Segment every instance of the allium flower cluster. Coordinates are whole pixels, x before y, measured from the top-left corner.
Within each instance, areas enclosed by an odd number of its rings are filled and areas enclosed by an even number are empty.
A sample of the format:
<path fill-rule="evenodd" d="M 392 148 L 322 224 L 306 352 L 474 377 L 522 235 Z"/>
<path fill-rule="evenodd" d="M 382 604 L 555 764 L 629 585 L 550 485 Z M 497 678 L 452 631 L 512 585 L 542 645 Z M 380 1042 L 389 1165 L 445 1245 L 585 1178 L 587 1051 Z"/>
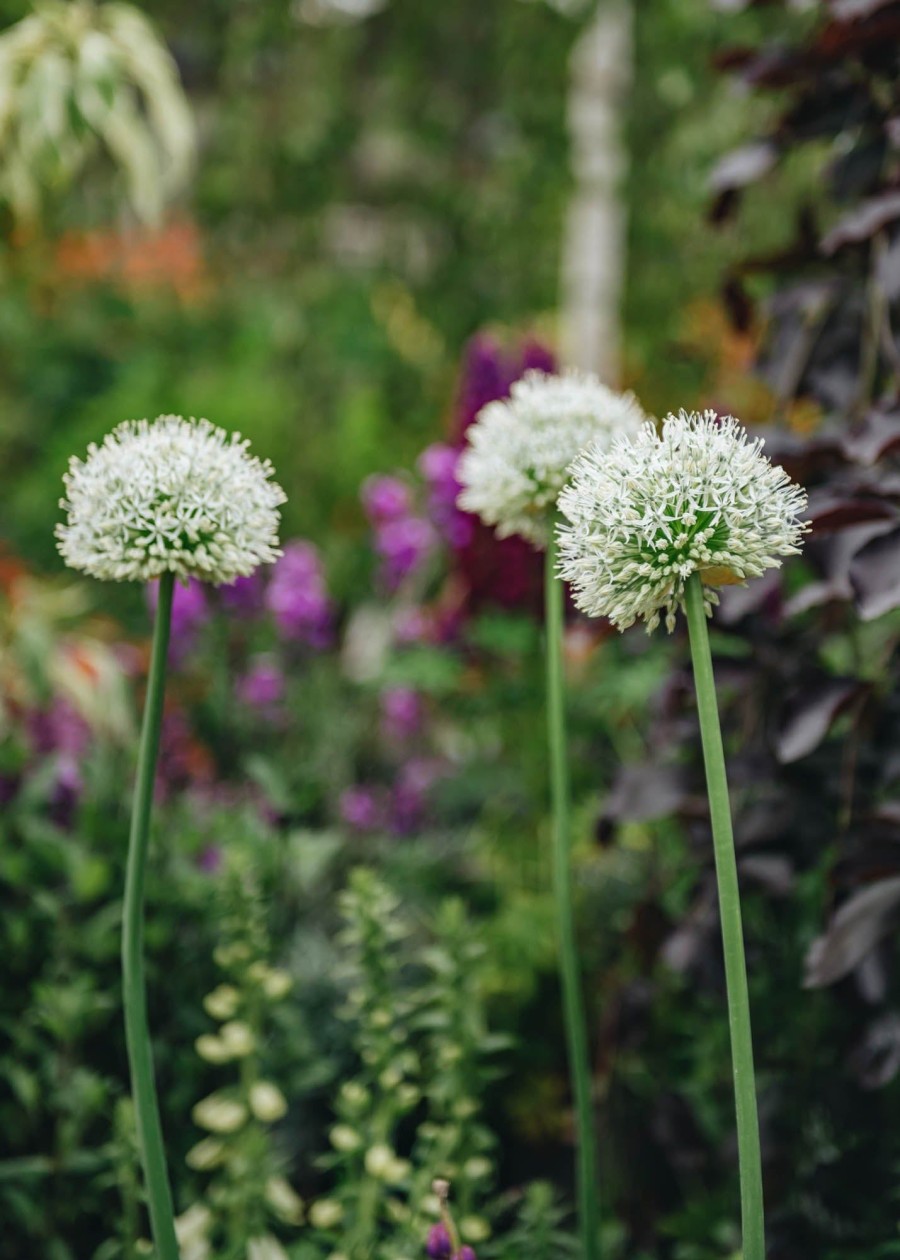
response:
<path fill-rule="evenodd" d="M 683 607 L 686 580 L 696 571 L 703 582 L 707 611 L 719 601 L 714 588 L 760 575 L 765 569 L 781 565 L 779 557 L 797 553 L 805 526 L 798 519 L 806 504 L 806 493 L 762 454 L 763 439 L 750 440 L 735 418 L 684 412 L 668 416 L 661 434 L 648 422 L 634 439 L 618 438 L 608 450 L 596 443 L 575 460 L 571 482 L 560 495 L 559 508 L 570 523 L 559 526 L 560 575 L 572 584 L 575 605 L 591 616 L 606 616 L 622 631 L 641 617 L 652 632 L 664 611 L 667 630 L 673 630 L 677 608 Z"/>
<path fill-rule="evenodd" d="M 593 441 L 602 450 L 617 433 L 635 434 L 645 417 L 634 396 L 615 394 L 592 375 L 570 372 L 556 376 L 532 370 L 512 385 L 509 400 L 488 403 L 468 431 L 468 444 L 456 471 L 463 488 L 458 504 L 463 509 L 477 514 L 502 537 L 519 534 L 542 548 L 547 544 L 558 497 L 570 465 L 581 450 Z"/>
<path fill-rule="evenodd" d="M 148 581 L 168 571 L 185 581 L 192 576 L 214 584 L 228 583 L 278 556 L 279 505 L 286 500 L 282 489 L 272 479 L 273 467 L 248 453 L 248 442 L 203 420 L 194 421 L 167 414 L 153 421 L 127 421 L 108 434 L 100 446 L 91 444 L 85 461 L 72 457 L 64 482 L 67 497 L 60 501 L 68 519 L 56 528 L 59 549 L 67 564 L 100 579 Z"/>

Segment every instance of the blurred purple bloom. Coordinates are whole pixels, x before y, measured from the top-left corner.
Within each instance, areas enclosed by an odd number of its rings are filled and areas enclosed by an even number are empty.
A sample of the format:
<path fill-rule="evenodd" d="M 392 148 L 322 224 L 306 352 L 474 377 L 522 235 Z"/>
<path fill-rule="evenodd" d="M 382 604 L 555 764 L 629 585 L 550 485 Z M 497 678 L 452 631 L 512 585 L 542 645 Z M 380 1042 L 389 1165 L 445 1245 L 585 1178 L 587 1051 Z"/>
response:
<path fill-rule="evenodd" d="M 556 373 L 558 366 L 556 356 L 551 350 L 538 341 L 531 339 L 526 342 L 522 350 L 520 372 L 521 376 L 531 370 L 538 370 L 549 374 Z"/>
<path fill-rule="evenodd" d="M 470 340 L 466 348 L 460 385 L 457 412 L 457 421 L 454 437 L 460 440 L 483 406 L 489 402 L 506 397 L 510 387 L 517 374 L 513 365 L 497 342 L 487 335 L 479 334 Z"/>
<path fill-rule="evenodd" d="M 373 789 L 361 785 L 357 785 L 346 789 L 341 795 L 339 802 L 339 811 L 341 819 L 351 828 L 358 831 L 370 831 L 377 828 L 381 821 L 381 811 L 378 799 Z"/>
<path fill-rule="evenodd" d="M 263 606 L 263 581 L 261 573 L 258 569 L 252 575 L 239 577 L 234 582 L 220 586 L 218 591 L 222 606 L 234 615 L 250 617 L 260 612 Z"/>
<path fill-rule="evenodd" d="M 223 863 L 223 855 L 221 846 L 214 844 L 209 844 L 201 851 L 197 858 L 197 866 L 204 873 L 212 875 L 219 873 Z"/>
<path fill-rule="evenodd" d="M 473 1248 L 468 1245 L 463 1245 L 456 1254 L 454 1260 L 477 1260 L 476 1254 Z"/>
<path fill-rule="evenodd" d="M 44 755 L 55 753 L 66 754 L 77 760 L 85 753 L 91 741 L 91 731 L 87 722 L 68 700 L 56 696 L 47 709 L 30 711 L 26 720 L 30 744 L 35 754 Z"/>
<path fill-rule="evenodd" d="M 275 661 L 270 656 L 260 656 L 255 659 L 246 674 L 238 681 L 236 690 L 239 700 L 251 708 L 263 711 L 273 709 L 284 696 L 285 682 L 283 673 Z"/>
<path fill-rule="evenodd" d="M 70 753 L 63 753 L 57 759 L 55 776 L 48 804 L 50 816 L 60 826 L 67 827 L 71 825 L 76 807 L 83 787 L 83 779 L 79 765 L 75 757 Z"/>
<path fill-rule="evenodd" d="M 393 621 L 393 631 L 395 639 L 398 644 L 409 644 L 427 641 L 431 634 L 431 620 L 426 611 L 419 607 L 413 606 L 398 610 Z"/>
<path fill-rule="evenodd" d="M 173 663 L 179 663 L 195 647 L 198 631 L 209 619 L 209 610 L 204 585 L 191 577 L 186 586 L 179 582 L 175 583 L 172 607 L 170 637 L 170 652 Z M 146 588 L 148 606 L 155 613 L 158 601 L 158 581 L 152 581 Z"/>
<path fill-rule="evenodd" d="M 391 830 L 398 835 L 407 835 L 417 830 L 421 825 L 427 809 L 432 788 L 441 774 L 440 762 L 427 758 L 411 758 L 400 770 L 391 795 Z"/>
<path fill-rule="evenodd" d="M 300 641 L 319 649 L 326 647 L 330 640 L 331 610 L 317 549 L 310 543 L 300 540 L 286 544 L 283 554 L 276 563 L 265 596 L 265 602 L 283 636 L 289 640 Z"/>
<path fill-rule="evenodd" d="M 383 577 L 389 589 L 396 589 L 403 579 L 416 570 L 432 548 L 434 541 L 434 531 L 429 522 L 420 517 L 410 516 L 386 523 L 378 528 L 375 539 L 375 549 L 383 561 Z"/>
<path fill-rule="evenodd" d="M 376 526 L 395 521 L 408 515 L 412 505 L 411 493 L 407 484 L 395 476 L 387 475 L 374 475 L 367 478 L 363 483 L 360 496 L 367 515 L 371 523 Z"/>
<path fill-rule="evenodd" d="M 408 740 L 421 729 L 423 714 L 421 698 L 415 690 L 408 687 L 399 686 L 386 689 L 381 695 L 380 699 L 382 731 L 386 738 L 398 741 Z"/>
<path fill-rule="evenodd" d="M 442 1222 L 434 1225 L 429 1229 L 426 1247 L 426 1255 L 433 1260 L 450 1260 L 452 1246 L 450 1237 L 446 1227 Z"/>
<path fill-rule="evenodd" d="M 429 489 L 429 511 L 439 531 L 453 548 L 466 546 L 473 537 L 475 525 L 474 518 L 457 507 L 457 499 L 461 486 L 456 476 L 456 470 L 460 455 L 460 449 L 442 443 L 434 443 L 423 451 L 418 460 L 418 467 L 428 483 Z"/>

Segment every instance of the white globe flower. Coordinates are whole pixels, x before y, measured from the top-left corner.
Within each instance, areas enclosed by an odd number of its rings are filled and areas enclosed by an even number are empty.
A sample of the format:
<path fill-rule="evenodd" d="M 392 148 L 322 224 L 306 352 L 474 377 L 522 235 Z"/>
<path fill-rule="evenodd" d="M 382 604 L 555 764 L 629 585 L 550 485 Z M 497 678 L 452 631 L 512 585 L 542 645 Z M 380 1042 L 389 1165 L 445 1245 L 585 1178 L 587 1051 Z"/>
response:
<path fill-rule="evenodd" d="M 594 441 L 602 450 L 617 433 L 635 434 L 646 417 L 633 395 L 620 395 L 607 388 L 593 375 L 569 372 L 555 376 L 532 370 L 512 386 L 510 399 L 485 405 L 467 433 L 468 443 L 455 474 L 463 487 L 457 502 L 463 510 L 476 513 L 502 537 L 518 533 L 541 548 L 548 542 L 557 499 L 572 461 L 585 446 Z"/>
<path fill-rule="evenodd" d="M 67 564 L 100 579 L 148 581 L 170 571 L 185 582 L 190 576 L 214 584 L 229 583 L 278 557 L 279 505 L 286 501 L 283 491 L 272 479 L 272 465 L 248 454 L 248 442 L 203 420 L 189 420 L 169 415 L 153 421 L 128 421 L 109 433 L 100 446 L 91 444 L 85 461 L 72 457 L 64 482 L 67 497 L 59 502 L 69 518 L 55 528 L 59 549 Z"/>
<path fill-rule="evenodd" d="M 620 631 L 643 617 L 649 632 L 656 628 L 664 610 L 667 629 L 673 630 L 677 608 L 683 607 L 685 583 L 695 571 L 701 576 L 708 613 L 718 600 L 714 588 L 760 575 L 767 568 L 780 566 L 780 556 L 796 554 L 806 527 L 797 519 L 806 506 L 806 492 L 762 454 L 763 439 L 752 440 L 733 417 L 718 418 L 715 412 L 683 413 L 668 416 L 660 435 L 652 423 L 645 424 L 634 440 L 618 438 L 608 450 L 594 444 L 573 465 L 571 482 L 560 495 L 559 508 L 570 524 L 559 525 L 560 576 L 571 583 L 576 606 L 591 616 L 607 616 Z"/>

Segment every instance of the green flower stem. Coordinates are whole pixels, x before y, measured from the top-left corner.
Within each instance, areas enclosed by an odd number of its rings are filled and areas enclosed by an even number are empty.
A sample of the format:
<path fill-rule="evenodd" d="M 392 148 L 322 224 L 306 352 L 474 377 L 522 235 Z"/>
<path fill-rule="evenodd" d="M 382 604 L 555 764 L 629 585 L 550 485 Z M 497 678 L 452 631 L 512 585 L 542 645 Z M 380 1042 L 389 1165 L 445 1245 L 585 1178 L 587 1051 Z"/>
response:
<path fill-rule="evenodd" d="M 554 842 L 553 861 L 561 984 L 569 1066 L 573 1084 L 578 1147 L 577 1158 L 578 1206 L 583 1260 L 598 1260 L 599 1207 L 596 1152 L 585 1009 L 577 957 L 572 892 L 570 798 L 565 715 L 562 642 L 564 607 L 564 585 L 555 575 L 557 542 L 552 536 L 546 552 L 545 573 L 546 683 Z"/>
<path fill-rule="evenodd" d="M 765 1260 L 764 1214 L 760 1143 L 755 1084 L 749 1001 L 736 862 L 726 772 L 701 579 L 696 572 L 687 580 L 685 598 L 711 818 L 721 919 L 735 1095 L 740 1176 L 744 1260 Z"/>
<path fill-rule="evenodd" d="M 174 574 L 165 572 L 160 579 L 152 651 L 138 759 L 126 874 L 122 946 L 123 989 L 126 1038 L 137 1126 L 138 1148 L 143 1166 L 156 1260 L 179 1260 L 171 1192 L 168 1179 L 154 1075 L 151 1044 L 147 1017 L 143 952 L 144 882 L 156 764 L 159 748 L 166 665 L 174 587 Z"/>

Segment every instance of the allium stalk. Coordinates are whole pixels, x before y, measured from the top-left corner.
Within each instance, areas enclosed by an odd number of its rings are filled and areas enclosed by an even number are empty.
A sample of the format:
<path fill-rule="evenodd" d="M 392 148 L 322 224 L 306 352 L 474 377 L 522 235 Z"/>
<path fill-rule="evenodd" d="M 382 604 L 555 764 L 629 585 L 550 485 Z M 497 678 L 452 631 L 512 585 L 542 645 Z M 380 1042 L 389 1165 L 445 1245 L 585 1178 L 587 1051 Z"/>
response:
<path fill-rule="evenodd" d="M 576 605 L 591 616 L 606 616 L 622 631 L 640 618 L 654 631 L 664 615 L 667 630 L 673 630 L 678 611 L 684 609 L 688 622 L 712 826 L 723 941 L 738 1134 L 744 1260 L 765 1260 L 762 1174 L 747 983 L 736 862 L 724 758 L 707 626 L 719 586 L 757 576 L 799 550 L 805 527 L 800 518 L 806 503 L 805 492 L 762 455 L 762 439 L 751 440 L 733 417 L 682 412 L 668 417 L 661 433 L 646 424 L 633 440 L 619 439 L 608 448 L 590 447 L 574 462 L 571 481 L 559 498 L 560 509 L 568 521 L 559 527 L 560 575 L 571 582 Z"/>
<path fill-rule="evenodd" d="M 707 624 L 707 616 L 700 574 L 695 573 L 686 581 L 685 600 L 711 818 L 724 956 L 735 1100 L 740 1177 L 743 1248 L 743 1260 L 765 1260 L 764 1210 L 761 1158 L 748 987 L 738 881 L 726 771 Z"/>
<path fill-rule="evenodd" d="M 564 693 L 563 658 L 564 587 L 556 578 L 556 541 L 551 534 L 545 558 L 545 611 L 547 712 L 553 824 L 553 868 L 561 984 L 567 1048 L 575 1104 L 577 1140 L 577 1201 L 583 1260 L 595 1260 L 598 1253 L 599 1208 L 597 1154 L 594 1125 L 586 1017 L 577 952 L 572 892 L 571 849 L 571 796 L 568 763 Z"/>
<path fill-rule="evenodd" d="M 203 421 L 163 415 L 154 422 L 125 422 L 89 451 L 85 461 L 72 457 L 64 480 L 66 521 L 55 528 L 59 549 L 69 566 L 105 580 L 159 580 L 153 643 L 139 750 L 126 873 L 122 941 L 123 999 L 127 1047 L 137 1123 L 139 1151 L 145 1178 L 156 1260 L 180 1260 L 155 1083 L 147 1014 L 143 951 L 144 885 L 156 766 L 158 757 L 175 580 L 230 584 L 278 556 L 278 508 L 286 496 L 272 479 L 272 465 L 249 455 L 247 441 Z"/>
<path fill-rule="evenodd" d="M 153 790 L 160 738 L 165 682 L 165 672 L 174 588 L 174 575 L 168 572 L 160 578 L 151 660 L 140 741 L 127 862 L 122 935 L 123 999 L 127 1047 L 137 1127 L 138 1146 L 144 1170 L 152 1232 L 158 1260 L 179 1260 L 172 1197 L 169 1183 L 154 1075 L 151 1043 L 147 1015 L 143 949 L 144 903 L 144 879 L 149 839 Z"/>

